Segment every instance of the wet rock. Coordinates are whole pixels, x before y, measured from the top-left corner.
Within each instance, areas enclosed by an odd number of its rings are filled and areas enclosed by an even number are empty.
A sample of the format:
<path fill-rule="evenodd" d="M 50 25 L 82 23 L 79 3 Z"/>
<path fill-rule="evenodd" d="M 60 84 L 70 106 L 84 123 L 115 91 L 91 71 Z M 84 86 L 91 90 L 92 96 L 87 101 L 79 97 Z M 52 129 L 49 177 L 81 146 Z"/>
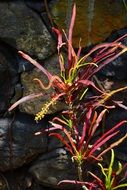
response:
<path fill-rule="evenodd" d="M 46 76 L 39 70 L 35 68 L 33 71 L 27 72 L 21 74 L 21 82 L 23 86 L 24 90 L 23 91 L 23 96 L 25 96 L 34 93 L 43 92 L 44 94 L 44 96 L 37 98 L 34 100 L 28 101 L 20 105 L 20 109 L 23 113 L 24 112 L 31 114 L 35 114 L 34 115 L 40 111 L 41 111 L 41 108 L 44 107 L 45 103 L 49 102 L 51 100 L 51 96 L 54 91 L 52 87 L 48 90 L 42 90 L 39 85 L 39 84 L 32 80 L 35 78 L 39 78 L 46 86 L 49 82 Z M 58 58 L 57 54 L 50 57 L 45 61 L 43 65 L 47 70 L 53 74 L 59 74 L 59 67 Z M 55 105 L 51 107 L 47 113 L 48 114 L 54 113 L 58 111 L 62 110 L 66 108 L 66 105 L 60 101 L 58 101 Z"/>
<path fill-rule="evenodd" d="M 40 59 L 44 59 L 52 54 L 56 50 L 54 41 L 47 30 L 40 17 L 36 13 L 26 6 L 25 2 L 23 1 L 12 1 L 8 2 L 4 1 L 5 2 L 0 2 L 0 10 L 1 8 L 0 17 L 1 17 L 0 22 L 1 27 L 0 30 L 0 34 L 1 38 L 3 38 L 14 47 L 15 47 L 19 50 L 23 50 L 29 54 L 34 55 L 38 58 Z"/>
<path fill-rule="evenodd" d="M 30 168 L 29 172 L 33 175 L 40 185 L 41 184 L 55 188 L 57 187 L 58 188 L 57 184 L 62 180 L 68 179 L 69 180 L 74 180 L 77 178 L 76 171 L 71 159 L 66 150 L 67 149 L 62 148 L 58 148 L 41 156 L 35 161 Z M 68 185 L 63 184 L 65 185 L 58 187 L 60 188 L 67 189 L 71 187 L 67 184 Z"/>
<path fill-rule="evenodd" d="M 37 136 L 33 135 L 41 128 L 46 128 L 48 125 L 48 118 L 43 119 L 39 124 L 37 124 L 32 116 L 22 113 L 20 113 L 15 116 L 8 118 L 0 119 L 0 171 L 4 171 L 12 169 L 17 168 L 31 161 L 40 153 L 42 153 L 46 151 L 47 147 L 47 135 L 45 134 L 42 136 Z"/>

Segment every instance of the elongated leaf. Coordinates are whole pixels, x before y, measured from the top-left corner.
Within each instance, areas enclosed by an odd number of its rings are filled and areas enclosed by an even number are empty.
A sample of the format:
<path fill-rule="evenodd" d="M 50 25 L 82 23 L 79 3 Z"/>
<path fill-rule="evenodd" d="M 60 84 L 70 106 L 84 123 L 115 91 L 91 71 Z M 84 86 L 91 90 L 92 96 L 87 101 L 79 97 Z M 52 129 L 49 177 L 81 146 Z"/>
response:
<path fill-rule="evenodd" d="M 28 55 L 21 51 L 18 51 L 18 52 L 23 58 L 27 60 L 35 66 L 45 74 L 48 78 L 50 80 L 52 76 L 48 71 L 49 70 L 47 70 L 41 65 L 36 61 L 33 59 Z"/>
<path fill-rule="evenodd" d="M 95 123 L 93 127 L 91 132 L 91 136 L 93 136 L 95 132 L 97 129 L 97 128 L 102 120 L 104 115 L 107 110 L 105 109 L 99 114 L 98 118 L 97 118 Z"/>
<path fill-rule="evenodd" d="M 59 90 L 63 90 L 63 92 L 66 88 L 65 84 L 64 83 L 60 78 L 59 76 L 55 75 L 51 77 L 48 85 L 46 86 L 39 80 L 41 79 L 35 78 L 34 77 L 34 81 L 38 82 L 41 88 L 45 90 L 49 90 L 47 89 L 51 88 L 51 86 L 53 86 L 59 89 Z"/>
<path fill-rule="evenodd" d="M 86 86 L 91 86 L 99 92 L 101 93 L 105 93 L 103 91 L 96 87 L 94 83 L 92 81 L 88 80 L 79 80 L 78 83 L 80 83 Z"/>
<path fill-rule="evenodd" d="M 43 93 L 38 93 L 40 94 L 32 94 L 24 97 L 14 103 L 8 110 L 9 111 L 11 111 L 16 107 L 22 103 L 26 102 L 26 101 L 30 100 L 43 96 Z"/>
<path fill-rule="evenodd" d="M 91 122 L 88 133 L 90 139 L 92 137 L 91 134 L 92 130 L 97 118 L 97 112 L 95 110 L 94 115 Z"/>
<path fill-rule="evenodd" d="M 94 144 L 94 146 L 95 146 L 102 141 L 104 140 L 102 139 L 104 139 L 111 134 L 117 129 L 123 125 L 123 124 L 127 123 L 127 121 L 125 120 L 124 120 L 120 122 L 109 130 L 102 135 Z"/>
<path fill-rule="evenodd" d="M 78 145 L 78 151 L 80 151 L 81 150 L 85 140 L 86 132 L 86 127 L 87 129 L 86 124 L 85 122 L 84 124 L 81 138 Z"/>
<path fill-rule="evenodd" d="M 109 148 L 107 148 L 98 155 L 97 158 L 101 157 L 103 155 L 111 149 L 117 146 L 121 143 L 127 138 L 127 134 L 124 135 L 124 136 L 115 142 L 113 143 L 109 146 L 107 147 Z"/>
<path fill-rule="evenodd" d="M 81 181 L 73 180 L 63 180 L 59 182 L 58 185 L 61 185 L 63 183 L 69 183 L 67 184 L 71 183 L 69 184 L 74 184 L 77 185 L 75 184 L 80 185 L 86 185 L 94 187 L 95 187 L 97 186 L 93 183 Z"/>
<path fill-rule="evenodd" d="M 124 105 L 122 101 L 113 101 L 116 105 L 126 110 L 127 110 L 127 106 Z"/>
<path fill-rule="evenodd" d="M 61 31 L 53 27 L 52 26 L 52 30 L 56 33 L 58 38 L 57 37 L 58 41 L 57 49 L 58 51 L 58 55 L 60 52 L 60 48 L 66 43 L 63 43 L 62 39 L 62 35 Z"/>
<path fill-rule="evenodd" d="M 105 185 L 101 179 L 97 176 L 91 172 L 89 171 L 88 173 L 95 178 L 97 182 L 100 186 L 102 189 L 102 190 L 106 190 Z"/>
<path fill-rule="evenodd" d="M 106 183 L 109 184 L 111 183 L 112 186 L 114 179 L 114 177 L 112 177 L 112 174 L 114 162 L 115 156 L 114 151 L 115 150 L 111 149 L 111 160 L 108 168 L 108 172 L 107 179 Z"/>
<path fill-rule="evenodd" d="M 56 124 L 52 122 L 48 122 L 54 127 L 51 127 L 47 129 L 45 129 L 46 133 L 47 131 L 51 132 L 50 131 L 58 130 L 62 130 L 63 128 L 63 126 L 59 124 Z"/>
<path fill-rule="evenodd" d="M 99 50 L 103 50 L 105 48 L 110 48 L 115 47 L 122 48 L 122 49 L 126 47 L 126 46 L 123 47 L 120 43 L 116 42 L 117 43 L 113 42 L 111 43 L 105 43 L 94 46 L 95 47 L 91 49 L 88 53 L 89 54 L 87 54 L 82 58 L 85 60 L 92 54 L 97 51 Z"/>
<path fill-rule="evenodd" d="M 103 63 L 104 64 L 99 65 L 99 67 L 96 67 L 93 73 L 91 74 L 93 75 L 103 68 L 105 66 L 116 59 L 117 58 L 121 55 L 126 51 L 127 51 L 127 47 L 126 49 L 123 49 L 118 53 L 110 58 L 106 59 Z"/>
<path fill-rule="evenodd" d="M 68 38 L 69 44 L 73 45 L 72 44 L 72 34 L 75 21 L 76 13 L 76 5 L 74 4 L 72 12 L 71 23 L 70 21 L 69 32 Z M 71 64 L 70 66 L 71 62 L 71 58 L 72 54 L 71 53 L 71 47 L 72 46 L 68 45 L 68 60 L 69 68 L 71 68 Z"/>
<path fill-rule="evenodd" d="M 124 35 L 115 40 L 116 41 L 110 42 L 112 43 L 116 43 L 120 41 L 124 38 L 127 37 L 127 34 L 124 34 Z M 100 53 L 100 54 L 104 52 L 102 51 L 106 51 L 108 47 L 103 48 L 99 53 Z M 126 46 L 122 47 L 125 48 L 125 47 Z M 121 45 L 122 45 L 122 44 L 121 43 Z"/>
<path fill-rule="evenodd" d="M 60 117 L 54 117 L 52 121 L 55 122 L 53 121 L 57 121 L 61 123 L 62 124 L 67 125 L 67 121 L 64 120 L 59 118 Z"/>
<path fill-rule="evenodd" d="M 111 189 L 116 190 L 117 189 L 118 190 L 124 187 L 127 187 L 127 183 L 123 184 L 121 184 Z"/>
<path fill-rule="evenodd" d="M 111 134 L 106 137 L 101 141 L 98 143 L 93 144 L 92 148 L 91 149 L 88 153 L 88 156 L 91 156 L 99 147 L 100 149 L 102 145 L 103 145 L 113 137 L 118 134 L 119 131 L 118 131 L 116 132 L 115 132 Z"/>
<path fill-rule="evenodd" d="M 53 136 L 60 140 L 66 147 L 71 154 L 73 157 L 74 155 L 72 148 L 62 136 L 61 134 L 57 133 L 50 133 L 49 136 Z"/>
<path fill-rule="evenodd" d="M 78 154 L 78 152 L 76 148 L 76 146 L 74 142 L 72 137 L 71 136 L 70 132 L 65 129 L 65 128 L 58 124 L 51 122 L 50 122 L 54 127 L 47 129 L 47 131 L 55 130 L 59 129 L 63 131 L 67 137 L 71 145 L 71 146 L 76 154 Z"/>

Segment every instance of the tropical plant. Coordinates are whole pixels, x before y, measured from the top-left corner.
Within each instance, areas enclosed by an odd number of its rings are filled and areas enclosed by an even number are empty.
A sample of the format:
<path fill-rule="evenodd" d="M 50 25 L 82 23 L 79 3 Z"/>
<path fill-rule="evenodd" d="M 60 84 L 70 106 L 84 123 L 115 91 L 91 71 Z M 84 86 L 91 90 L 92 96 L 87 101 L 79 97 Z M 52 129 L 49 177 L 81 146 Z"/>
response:
<path fill-rule="evenodd" d="M 97 164 L 100 166 L 102 174 L 103 174 L 104 178 L 104 179 L 105 180 L 101 179 L 94 174 L 90 172 L 89 172 L 95 179 L 95 183 L 94 181 L 95 185 L 97 183 L 98 188 L 101 188 L 103 190 L 118 190 L 122 188 L 127 187 L 127 182 L 125 184 L 125 179 L 127 180 L 127 165 L 126 163 L 123 167 L 122 165 L 119 161 L 118 164 L 118 169 L 116 170 L 115 171 L 114 166 L 115 158 L 114 151 L 115 150 L 111 149 L 111 160 L 109 165 L 108 168 L 104 168 L 102 164 L 100 163 Z"/>
<path fill-rule="evenodd" d="M 41 112 L 35 118 L 36 121 L 42 119 L 46 113 L 46 111 L 52 104 L 56 103 L 58 99 L 63 98 L 65 103 L 69 106 L 69 110 L 77 102 L 74 100 L 78 100 L 78 105 L 87 92 L 89 86 L 93 88 L 101 95 L 92 98 L 92 103 L 89 98 L 89 105 L 93 107 L 105 106 L 105 102 L 115 93 L 127 89 L 127 87 L 121 88 L 113 91 L 109 93 L 103 91 L 96 86 L 92 80 L 92 76 L 93 76 L 101 69 L 115 59 L 127 51 L 127 47 L 119 41 L 127 36 L 126 34 L 118 39 L 111 43 L 105 43 L 97 45 L 88 52 L 85 56 L 81 57 L 81 48 L 80 46 L 77 53 L 73 50 L 72 41 L 72 34 L 76 13 L 76 7 L 74 4 L 72 17 L 69 30 L 69 34 L 68 38 L 63 30 L 67 41 L 66 43 L 62 41 L 62 32 L 57 29 L 53 28 L 53 30 L 58 36 L 58 43 L 57 47 L 60 67 L 60 76 L 56 75 L 53 75 L 47 71 L 44 67 L 34 60 L 28 55 L 19 50 L 19 53 L 22 57 L 30 62 L 43 72 L 47 77 L 50 83 L 46 86 L 37 78 L 33 79 L 40 85 L 42 89 L 46 90 L 52 87 L 55 89 L 55 94 L 53 94 L 51 98 L 51 102 L 48 103 L 43 107 Z M 36 98 L 44 95 L 41 93 L 37 94 L 34 94 L 24 97 L 11 106 L 8 111 L 10 111 L 23 102 Z M 61 51 L 63 46 L 66 46 L 68 59 L 66 64 L 63 56 Z M 95 53 L 95 57 L 90 61 L 87 60 Z M 44 109 L 44 114 L 42 113 Z"/>
<path fill-rule="evenodd" d="M 47 130 L 50 136 L 54 136 L 60 140 L 65 146 L 70 153 L 72 157 L 72 161 L 76 162 L 78 170 L 78 182 L 74 181 L 62 181 L 64 182 L 73 183 L 75 182 L 81 184 L 84 189 L 93 188 L 96 186 L 90 182 L 84 182 L 83 175 L 82 166 L 86 160 L 91 161 L 97 162 L 102 159 L 104 154 L 108 151 L 114 147 L 119 145 L 126 137 L 127 139 L 127 134 L 117 141 L 112 143 L 108 148 L 103 148 L 103 145 L 118 134 L 119 132 L 118 128 L 127 122 L 126 121 L 122 121 L 116 125 L 111 129 L 103 134 L 101 134 L 101 129 L 100 125 L 104 115 L 108 109 L 114 108 L 116 104 L 122 107 L 126 108 L 123 104 L 116 101 L 110 101 L 110 104 L 108 104 L 108 100 L 116 93 L 127 89 L 127 87 L 125 87 L 108 92 L 102 89 L 94 83 L 93 77 L 99 70 L 112 61 L 127 51 L 127 47 L 121 43 L 122 39 L 127 36 L 127 34 L 121 37 L 115 41 L 111 43 L 105 43 L 97 45 L 93 48 L 85 55 L 81 57 L 81 49 L 80 44 L 77 53 L 75 51 L 72 44 L 72 34 L 75 20 L 76 12 L 76 5 L 74 5 L 72 13 L 72 17 L 69 28 L 68 37 L 63 30 L 63 33 L 66 39 L 66 43 L 62 38 L 62 32 L 54 27 L 53 30 L 58 36 L 58 43 L 57 47 L 60 67 L 60 76 L 52 74 L 36 61 L 31 58 L 30 56 L 20 51 L 19 52 L 24 58 L 29 61 L 39 69 L 48 77 L 49 83 L 46 87 L 38 78 L 33 79 L 39 84 L 42 89 L 46 90 L 52 87 L 55 91 L 51 96 L 51 100 L 45 104 L 40 112 L 36 114 L 35 119 L 38 122 L 45 116 L 52 105 L 56 104 L 58 100 L 64 101 L 68 108 L 61 113 L 61 117 L 56 117 L 50 122 L 52 126 Z M 23 102 L 42 96 L 44 95 L 40 93 L 38 94 L 32 94 L 22 98 L 10 107 L 9 110 L 10 111 Z M 62 53 L 63 46 L 67 53 L 67 62 L 66 62 Z M 89 89 L 93 89 L 95 95 L 89 96 Z M 101 135 L 97 138 L 98 133 Z M 59 133 L 60 130 L 63 133 Z"/>

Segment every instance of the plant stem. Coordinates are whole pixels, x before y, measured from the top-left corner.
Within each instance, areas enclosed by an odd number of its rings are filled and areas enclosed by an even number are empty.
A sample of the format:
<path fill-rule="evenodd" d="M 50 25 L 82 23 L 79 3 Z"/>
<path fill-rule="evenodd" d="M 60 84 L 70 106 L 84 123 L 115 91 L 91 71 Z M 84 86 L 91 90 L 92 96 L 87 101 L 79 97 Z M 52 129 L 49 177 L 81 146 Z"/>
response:
<path fill-rule="evenodd" d="M 80 164 L 78 164 L 78 175 L 79 181 L 83 181 L 82 172 L 82 165 Z"/>

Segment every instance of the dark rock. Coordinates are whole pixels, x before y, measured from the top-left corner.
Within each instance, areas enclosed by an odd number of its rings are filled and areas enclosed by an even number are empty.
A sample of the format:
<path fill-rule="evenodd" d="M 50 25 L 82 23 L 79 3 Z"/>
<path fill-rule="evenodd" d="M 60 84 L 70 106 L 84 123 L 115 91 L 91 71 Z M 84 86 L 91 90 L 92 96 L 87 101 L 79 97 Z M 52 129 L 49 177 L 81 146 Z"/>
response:
<path fill-rule="evenodd" d="M 46 128 L 48 125 L 48 119 L 46 118 L 44 119 L 38 124 L 35 122 L 33 117 L 29 115 L 22 113 L 20 113 L 15 116 L 8 118 L 0 119 L 0 170 L 3 171 L 9 170 L 15 168 L 17 168 L 33 160 L 38 154 L 46 151 L 47 147 L 47 138 L 46 134 L 42 136 L 37 136 L 33 135 L 41 128 Z"/>
<path fill-rule="evenodd" d="M 0 180 L 0 190 L 8 190 L 8 186 L 10 190 L 18 190 L 16 189 L 23 190 L 52 190 L 54 189 L 50 189 L 42 186 L 38 184 L 38 183 L 28 171 L 29 167 L 29 165 L 27 166 L 25 166 L 18 169 L 16 169 L 12 171 L 3 172 L 3 174 L 1 171 Z"/>
<path fill-rule="evenodd" d="M 127 58 L 127 54 L 126 52 L 120 56 L 106 66 L 99 71 L 99 74 L 101 74 L 107 77 L 112 78 L 119 80 L 126 80 L 127 78 L 127 61 L 126 63 Z M 112 33 L 106 40 L 106 42 L 112 42 L 116 40 L 122 36 L 127 33 L 127 28 L 123 28 L 125 29 L 118 30 Z M 121 40 L 122 44 L 126 46 L 127 44 L 127 37 L 126 37 Z"/>
<path fill-rule="evenodd" d="M 110 129 L 121 121 L 126 120 L 127 120 L 127 111 L 121 108 L 117 108 L 112 110 L 108 113 L 106 120 L 105 126 L 105 130 L 109 130 Z M 121 144 L 114 149 L 115 151 L 115 155 L 118 159 L 122 160 L 127 161 L 127 139 L 125 139 Z M 122 125 L 119 129 L 118 127 L 119 132 L 115 137 L 114 136 L 110 142 L 114 142 L 124 136 L 127 132 L 127 124 Z"/>
<path fill-rule="evenodd" d="M 13 97 L 15 89 L 15 85 L 16 85 L 19 79 L 18 72 L 18 63 L 16 55 L 16 50 L 10 46 L 6 43 L 1 40 L 0 41 L 0 115 L 6 111 L 10 103 L 12 97 Z"/>
<path fill-rule="evenodd" d="M 27 0 L 26 3 L 26 5 L 38 15 L 42 20 L 42 21 L 45 25 L 47 29 L 50 34 L 54 39 L 57 43 L 57 37 L 53 31 L 52 32 L 52 27 L 56 26 L 52 18 L 51 11 L 50 13 L 50 9 L 55 3 L 55 1 L 53 0 L 47 0 L 46 3 L 46 5 L 44 1 L 40 0 L 38 2 L 34 1 Z"/>
<path fill-rule="evenodd" d="M 27 6 L 39 13 L 41 13 L 46 11 L 44 0 L 40 0 L 36 1 L 32 0 L 26 0 L 25 2 Z M 54 0 L 47 0 L 47 2 L 48 4 Z"/>
<path fill-rule="evenodd" d="M 66 179 L 70 180 L 74 180 L 77 178 L 76 171 L 71 159 L 66 150 L 67 149 L 62 148 L 58 148 L 41 156 L 35 161 L 30 168 L 29 172 L 35 177 L 39 184 L 42 184 L 51 187 L 56 188 L 56 187 L 58 188 L 57 184 L 62 180 L 66 180 Z M 64 184 L 61 188 L 66 189 L 71 187 L 67 184 L 67 185 Z"/>
<path fill-rule="evenodd" d="M 39 13 L 41 13 L 45 11 L 45 6 L 43 0 L 34 1 L 28 0 L 25 1 L 25 2 L 28 7 L 35 11 Z"/>
<path fill-rule="evenodd" d="M 50 35 L 42 21 L 42 20 L 36 13 L 26 6 L 25 2 L 23 1 L 11 1 L 9 2 L 4 1 L 0 2 L 0 11 L 1 9 L 0 16 L 0 23 L 1 27 L 0 30 L 0 34 L 1 38 L 4 38 L 8 43 L 14 47 L 19 50 L 23 50 L 29 54 L 34 55 L 39 59 L 44 59 L 53 54 L 56 50 L 56 46 L 54 41 Z"/>
<path fill-rule="evenodd" d="M 20 56 L 18 55 L 18 51 L 7 43 L 0 39 L 0 90 L 1 88 L 0 93 L 0 116 L 4 115 L 5 111 L 6 113 L 9 106 L 20 98 L 22 97 L 22 91 L 23 91 L 22 87 L 20 83 L 20 73 L 26 71 L 24 72 L 29 71 L 33 69 L 33 65 L 26 61 Z"/>

